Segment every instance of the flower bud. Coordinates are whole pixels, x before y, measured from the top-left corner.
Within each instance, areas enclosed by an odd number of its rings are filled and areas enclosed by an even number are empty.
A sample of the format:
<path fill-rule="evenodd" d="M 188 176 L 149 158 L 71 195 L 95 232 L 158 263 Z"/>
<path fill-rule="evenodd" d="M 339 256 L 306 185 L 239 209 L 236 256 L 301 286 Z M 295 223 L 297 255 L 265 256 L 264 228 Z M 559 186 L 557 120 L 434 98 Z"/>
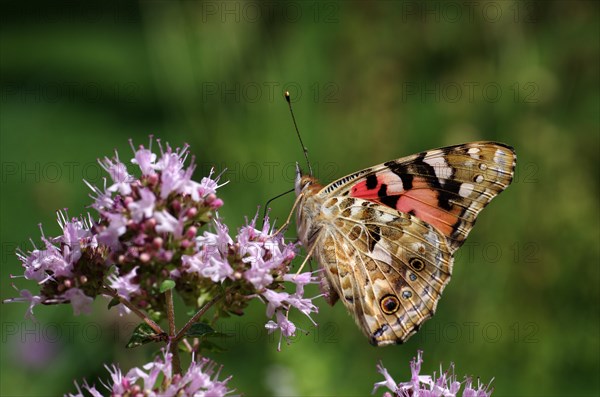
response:
<path fill-rule="evenodd" d="M 217 209 L 221 207 L 224 204 L 222 199 L 218 198 L 216 199 L 210 203 L 210 207 L 213 209 Z"/>
<path fill-rule="evenodd" d="M 204 199 L 205 203 L 210 204 L 217 199 L 216 195 L 213 193 L 209 193 Z"/>
<path fill-rule="evenodd" d="M 164 241 L 163 238 L 159 237 L 155 237 L 152 242 L 152 246 L 157 249 L 161 248 L 163 244 Z"/>
<path fill-rule="evenodd" d="M 147 219 L 144 224 L 144 226 L 147 231 L 150 230 L 154 229 L 157 223 L 156 219 L 153 217 L 148 219 Z"/>
<path fill-rule="evenodd" d="M 158 183 L 159 179 L 159 178 L 158 174 L 152 174 L 147 177 L 148 184 L 152 186 L 154 186 Z"/>
<path fill-rule="evenodd" d="M 197 228 L 194 226 L 190 226 L 187 230 L 185 234 L 187 238 L 193 239 L 196 235 L 197 231 Z"/>
<path fill-rule="evenodd" d="M 198 213 L 198 211 L 196 207 L 192 207 L 187 210 L 186 215 L 187 217 L 191 218 L 195 217 Z"/>

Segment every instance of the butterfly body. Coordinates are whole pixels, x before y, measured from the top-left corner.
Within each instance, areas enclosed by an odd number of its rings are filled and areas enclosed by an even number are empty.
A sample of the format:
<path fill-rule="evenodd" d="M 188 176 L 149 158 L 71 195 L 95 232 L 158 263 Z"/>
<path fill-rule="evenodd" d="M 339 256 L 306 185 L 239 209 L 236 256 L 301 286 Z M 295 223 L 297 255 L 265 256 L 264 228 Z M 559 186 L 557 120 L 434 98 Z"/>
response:
<path fill-rule="evenodd" d="M 315 178 L 298 172 L 296 183 L 298 237 L 308 251 L 324 270 L 324 287 L 331 305 L 340 299 L 372 343 L 379 346 L 404 342 L 419 329 L 422 323 L 433 315 L 440 297 L 451 276 L 454 253 L 464 241 L 473 225 L 478 214 L 489 201 L 508 186 L 512 179 L 516 159 L 513 149 L 505 145 L 492 142 L 473 142 L 429 151 L 395 160 L 354 173 L 322 187 Z"/>

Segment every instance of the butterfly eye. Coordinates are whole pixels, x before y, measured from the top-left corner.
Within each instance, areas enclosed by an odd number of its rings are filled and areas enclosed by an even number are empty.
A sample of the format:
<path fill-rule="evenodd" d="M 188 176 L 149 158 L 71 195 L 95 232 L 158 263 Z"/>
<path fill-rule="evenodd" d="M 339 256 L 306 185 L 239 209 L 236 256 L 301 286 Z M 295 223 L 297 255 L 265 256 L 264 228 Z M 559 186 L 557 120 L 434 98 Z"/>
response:
<path fill-rule="evenodd" d="M 409 261 L 410 266 L 417 271 L 422 271 L 425 266 L 422 260 L 418 258 L 411 258 Z"/>
<path fill-rule="evenodd" d="M 301 188 L 303 189 L 310 185 L 311 184 L 311 180 L 310 178 L 306 176 L 302 176 L 300 183 Z"/>
<path fill-rule="evenodd" d="M 399 310 L 400 304 L 398 298 L 394 295 L 385 295 L 380 301 L 380 306 L 382 310 L 385 314 L 392 314 Z"/>

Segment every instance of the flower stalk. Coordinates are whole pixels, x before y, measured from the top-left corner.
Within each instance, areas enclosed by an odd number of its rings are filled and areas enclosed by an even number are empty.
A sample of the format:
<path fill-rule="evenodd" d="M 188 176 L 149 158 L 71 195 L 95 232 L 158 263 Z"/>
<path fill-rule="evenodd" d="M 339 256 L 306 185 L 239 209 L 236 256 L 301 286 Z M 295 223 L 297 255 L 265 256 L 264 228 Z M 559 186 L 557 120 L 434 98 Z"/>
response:
<path fill-rule="evenodd" d="M 107 295 L 113 298 L 118 300 L 119 302 L 130 310 L 135 314 L 143 321 L 151 327 L 158 336 L 165 333 L 160 326 L 134 305 L 126 299 L 122 297 L 113 289 L 107 286 L 103 286 L 103 292 Z"/>
<path fill-rule="evenodd" d="M 197 323 L 200 319 L 211 307 L 225 296 L 225 293 L 218 295 L 205 304 L 195 313 L 193 317 L 188 320 L 187 322 L 172 339 L 173 342 L 177 342 L 183 339 L 186 333 L 193 325 L 193 324 Z"/>

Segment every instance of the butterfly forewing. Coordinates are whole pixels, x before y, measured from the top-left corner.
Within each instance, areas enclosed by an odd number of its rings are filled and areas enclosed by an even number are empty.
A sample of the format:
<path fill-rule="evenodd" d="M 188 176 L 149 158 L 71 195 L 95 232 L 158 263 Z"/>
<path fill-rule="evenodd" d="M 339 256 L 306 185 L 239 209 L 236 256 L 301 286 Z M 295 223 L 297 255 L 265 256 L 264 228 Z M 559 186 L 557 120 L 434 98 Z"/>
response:
<path fill-rule="evenodd" d="M 516 157 L 512 148 L 503 144 L 492 142 L 475 142 L 428 151 L 385 163 L 356 173 L 333 183 L 325 187 L 319 194 L 349 196 L 373 201 L 405 213 L 409 213 L 432 225 L 448 238 L 452 252 L 462 245 L 473 225 L 479 212 L 497 195 L 509 185 L 513 177 Z M 345 179 L 345 183 L 339 183 Z"/>

